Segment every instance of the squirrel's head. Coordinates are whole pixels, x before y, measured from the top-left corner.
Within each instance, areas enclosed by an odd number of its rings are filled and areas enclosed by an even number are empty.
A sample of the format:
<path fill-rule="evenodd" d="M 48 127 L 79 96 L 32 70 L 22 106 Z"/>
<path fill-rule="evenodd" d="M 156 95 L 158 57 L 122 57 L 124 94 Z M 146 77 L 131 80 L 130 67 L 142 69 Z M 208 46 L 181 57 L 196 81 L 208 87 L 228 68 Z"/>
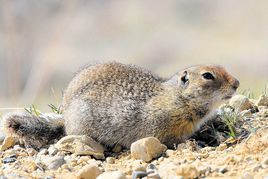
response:
<path fill-rule="evenodd" d="M 190 99 L 201 99 L 213 102 L 214 103 L 220 103 L 232 97 L 232 96 L 236 91 L 239 86 L 239 81 L 225 70 L 223 67 L 214 65 L 202 65 L 198 66 L 194 66 L 183 70 L 176 75 L 170 80 L 174 82 L 175 79 L 176 83 L 182 91 L 185 96 Z"/>

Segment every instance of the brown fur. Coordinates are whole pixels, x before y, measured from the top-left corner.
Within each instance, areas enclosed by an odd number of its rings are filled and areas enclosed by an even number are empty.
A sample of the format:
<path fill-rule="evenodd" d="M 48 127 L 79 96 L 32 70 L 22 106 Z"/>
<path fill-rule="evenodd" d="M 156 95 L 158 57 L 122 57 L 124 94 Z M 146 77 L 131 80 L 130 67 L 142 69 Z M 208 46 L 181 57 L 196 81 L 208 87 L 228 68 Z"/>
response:
<path fill-rule="evenodd" d="M 135 66 L 116 63 L 106 63 L 87 67 L 78 73 L 70 83 L 65 92 L 62 104 L 64 114 L 65 130 L 67 134 L 88 135 L 100 143 L 109 146 L 119 144 L 125 147 L 130 147 L 131 143 L 139 139 L 150 136 L 156 137 L 163 143 L 171 147 L 193 134 L 198 128 L 212 113 L 217 106 L 233 95 L 239 85 L 238 81 L 221 67 L 217 66 L 209 65 L 196 66 L 185 69 L 176 74 L 169 79 L 164 79 L 153 74 L 149 71 Z M 207 72 L 211 73 L 215 79 L 205 79 L 202 75 Z M 10 125 L 7 125 L 9 130 L 16 134 L 19 132 Z M 5 119 L 6 125 L 11 123 L 12 115 Z M 29 128 L 33 130 L 37 127 L 30 125 Z M 40 128 L 44 128 L 47 126 L 42 124 Z M 53 125 L 53 128 L 63 125 Z M 19 135 L 26 136 L 27 132 Z"/>

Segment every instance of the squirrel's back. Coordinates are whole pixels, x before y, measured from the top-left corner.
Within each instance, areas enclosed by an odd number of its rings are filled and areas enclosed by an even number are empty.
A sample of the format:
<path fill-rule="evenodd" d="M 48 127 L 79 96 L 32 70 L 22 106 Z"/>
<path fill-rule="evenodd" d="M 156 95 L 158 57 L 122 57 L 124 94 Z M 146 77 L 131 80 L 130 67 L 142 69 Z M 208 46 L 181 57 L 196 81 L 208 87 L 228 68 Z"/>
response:
<path fill-rule="evenodd" d="M 106 100 L 110 101 L 111 98 L 120 97 L 127 99 L 144 100 L 154 95 L 156 88 L 159 88 L 159 84 L 164 81 L 163 79 L 149 71 L 139 67 L 132 65 L 127 65 L 115 62 L 110 62 L 112 63 L 107 63 L 88 66 L 78 72 L 69 84 L 64 94 L 63 99 L 63 109 L 67 108 L 67 106 L 71 104 L 72 100 L 80 97 L 84 98 L 88 98 L 100 100 Z"/>

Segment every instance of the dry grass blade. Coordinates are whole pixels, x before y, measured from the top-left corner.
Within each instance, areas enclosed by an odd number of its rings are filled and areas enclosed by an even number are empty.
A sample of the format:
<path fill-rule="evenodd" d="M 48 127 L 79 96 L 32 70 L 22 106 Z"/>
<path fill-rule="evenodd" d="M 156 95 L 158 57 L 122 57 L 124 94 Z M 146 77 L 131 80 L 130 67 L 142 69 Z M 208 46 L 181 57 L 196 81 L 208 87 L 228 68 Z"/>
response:
<path fill-rule="evenodd" d="M 51 104 L 47 105 L 49 106 L 53 113 L 60 114 L 62 114 L 63 113 L 60 106 L 58 107 L 54 106 L 56 105 Z"/>
<path fill-rule="evenodd" d="M 40 110 L 36 109 L 37 108 L 33 105 L 32 105 L 28 108 L 24 108 L 26 112 L 27 111 L 29 113 L 38 117 L 42 114 Z"/>

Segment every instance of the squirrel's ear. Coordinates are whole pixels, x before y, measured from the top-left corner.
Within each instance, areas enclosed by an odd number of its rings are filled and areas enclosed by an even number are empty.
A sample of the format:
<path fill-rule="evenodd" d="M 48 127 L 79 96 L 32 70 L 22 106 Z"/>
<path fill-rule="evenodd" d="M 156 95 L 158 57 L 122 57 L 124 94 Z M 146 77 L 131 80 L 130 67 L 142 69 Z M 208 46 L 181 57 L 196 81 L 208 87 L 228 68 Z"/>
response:
<path fill-rule="evenodd" d="M 183 75 L 180 75 L 180 86 L 184 87 L 184 89 L 187 85 L 188 87 L 189 82 L 188 73 L 189 72 L 185 71 L 181 74 Z"/>
<path fill-rule="evenodd" d="M 166 84 L 171 85 L 178 86 L 183 88 L 187 87 L 189 83 L 188 72 L 186 71 L 179 73 L 176 74 L 166 82 Z"/>
<path fill-rule="evenodd" d="M 179 80 L 179 74 L 176 74 L 170 78 L 165 84 L 170 85 L 178 86 L 179 82 L 178 78 Z"/>

